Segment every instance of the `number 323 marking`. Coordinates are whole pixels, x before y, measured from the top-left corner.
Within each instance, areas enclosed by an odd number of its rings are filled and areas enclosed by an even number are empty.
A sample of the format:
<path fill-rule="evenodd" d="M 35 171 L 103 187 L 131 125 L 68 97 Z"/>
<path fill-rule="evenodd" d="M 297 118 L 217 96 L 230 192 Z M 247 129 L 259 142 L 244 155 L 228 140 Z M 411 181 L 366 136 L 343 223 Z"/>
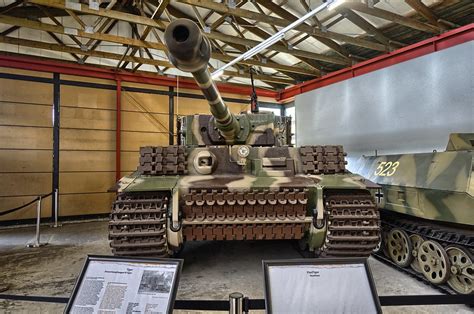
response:
<path fill-rule="evenodd" d="M 400 164 L 397 160 L 397 162 L 380 162 L 375 172 L 375 175 L 380 176 L 392 176 L 396 171 Z"/>

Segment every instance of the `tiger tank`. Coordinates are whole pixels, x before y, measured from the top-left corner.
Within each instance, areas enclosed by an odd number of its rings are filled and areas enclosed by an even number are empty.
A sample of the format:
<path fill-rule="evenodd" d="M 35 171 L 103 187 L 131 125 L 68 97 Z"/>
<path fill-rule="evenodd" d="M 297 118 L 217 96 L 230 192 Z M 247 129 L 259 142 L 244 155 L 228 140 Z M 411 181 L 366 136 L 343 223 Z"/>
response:
<path fill-rule="evenodd" d="M 177 19 L 167 26 L 164 37 L 170 60 L 179 70 L 191 73 L 209 105 L 210 113 L 182 116 L 178 118 L 178 145 L 141 147 L 137 171 L 120 179 L 117 185 L 117 196 L 112 208 L 109 226 L 110 245 L 114 254 L 130 256 L 169 256 L 179 251 L 185 242 L 193 241 L 234 240 L 271 240 L 280 239 L 297 240 L 301 248 L 318 256 L 369 256 L 380 240 L 380 220 L 374 199 L 368 188 L 370 184 L 365 179 L 346 170 L 345 152 L 341 146 L 334 145 L 294 147 L 290 145 L 291 133 L 291 118 L 277 116 L 269 112 L 245 112 L 233 115 L 225 104 L 207 67 L 211 52 L 209 40 L 203 35 L 195 23 L 186 19 Z"/>
<path fill-rule="evenodd" d="M 379 254 L 383 254 L 396 265 L 451 293 L 474 294 L 474 269 L 473 265 L 474 237 L 474 133 L 454 133 L 449 136 L 448 146 L 444 152 L 438 152 L 361 157 L 355 171 L 382 186 L 378 195 L 382 221 L 383 244 Z"/>

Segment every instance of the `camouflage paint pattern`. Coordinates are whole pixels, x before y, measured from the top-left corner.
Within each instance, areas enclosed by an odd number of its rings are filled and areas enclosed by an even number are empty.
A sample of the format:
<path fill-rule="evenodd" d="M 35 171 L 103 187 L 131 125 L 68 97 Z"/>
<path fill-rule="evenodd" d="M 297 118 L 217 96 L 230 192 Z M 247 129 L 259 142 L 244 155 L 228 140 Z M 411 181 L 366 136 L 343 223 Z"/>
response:
<path fill-rule="evenodd" d="M 227 140 L 221 132 L 214 116 L 199 114 L 179 117 L 181 127 L 179 131 L 181 143 L 185 145 L 202 146 L 213 145 L 242 144 L 266 146 L 281 146 L 289 144 L 287 134 L 287 130 L 291 124 L 291 117 L 284 117 L 276 116 L 270 112 L 260 112 L 258 113 L 242 113 L 238 115 L 233 115 L 238 122 L 240 129 L 231 141 Z"/>
<path fill-rule="evenodd" d="M 363 157 L 359 160 L 356 172 L 382 186 L 383 199 L 379 207 L 420 218 L 474 226 L 474 150 L 473 146 L 474 134 L 451 134 L 446 152 L 439 152 Z"/>
<path fill-rule="evenodd" d="M 118 184 L 118 192 L 170 191 L 178 196 L 188 194 L 192 189 L 220 190 L 225 189 L 231 192 L 249 192 L 253 190 L 263 190 L 276 191 L 287 188 L 294 188 L 307 189 L 308 200 L 307 205 L 307 217 L 312 217 L 319 204 L 323 204 L 323 191 L 332 190 L 363 190 L 367 188 L 367 181 L 361 176 L 349 173 L 329 174 L 305 174 L 302 170 L 302 164 L 301 155 L 296 147 L 255 147 L 244 145 L 227 146 L 195 147 L 190 146 L 186 148 L 188 158 L 187 167 L 187 175 L 173 176 L 153 176 L 134 173 L 121 179 Z M 310 225 L 308 231 L 308 240 L 312 249 L 321 246 L 326 229 L 317 229 Z M 199 163 L 192 162 L 204 152 L 209 153 L 205 156 L 211 156 L 211 173 L 204 175 L 199 172 Z M 242 159 L 238 155 L 238 149 L 243 146 L 248 147 L 249 153 L 243 165 L 238 163 Z M 177 203 L 178 209 L 173 209 L 178 211 L 183 206 L 184 200 L 180 198 Z M 182 236 L 176 237 L 182 242 Z"/>
<path fill-rule="evenodd" d="M 171 199 L 166 215 L 170 221 L 166 229 L 168 246 L 178 249 L 183 241 L 184 231 L 174 229 L 181 224 L 180 217 L 184 215 L 190 198 L 203 191 L 212 198 L 205 202 L 213 202 L 216 195 L 243 194 L 253 197 L 258 193 L 264 197 L 262 201 L 267 210 L 271 200 L 276 202 L 276 192 L 284 198 L 279 200 L 294 207 L 299 216 L 296 220 L 304 227 L 304 233 L 311 250 L 318 249 L 330 242 L 325 240 L 327 224 L 324 201 L 326 191 L 366 191 L 368 182 L 360 176 L 349 173 L 345 168 L 344 154 L 341 146 L 295 148 L 288 146 L 291 135 L 291 121 L 289 117 L 280 117 L 268 112 L 232 114 L 224 103 L 207 69 L 210 53 L 209 42 L 192 21 L 179 19 L 172 22 L 165 31 L 165 42 L 168 47 L 170 61 L 181 70 L 191 72 L 209 103 L 212 115 L 191 115 L 178 118 L 180 146 L 169 149 L 165 147 L 146 147 L 141 149 L 139 171 L 120 180 L 117 189 L 118 194 L 166 191 Z M 256 222 L 250 218 L 237 223 L 244 224 L 282 224 L 296 218 L 286 217 L 266 217 Z M 371 210 L 376 210 L 369 192 L 365 194 Z M 195 222 L 188 219 L 182 223 L 184 227 Z M 369 255 L 373 247 L 369 247 L 362 255 Z M 313 219 L 318 222 L 318 229 L 312 224 Z M 209 205 L 210 210 L 215 210 L 214 205 Z M 243 210 L 253 210 L 251 205 Z"/>
<path fill-rule="evenodd" d="M 447 146 L 446 151 L 452 151 L 471 150 L 474 145 L 474 133 L 454 133 L 450 134 L 449 139 Z"/>

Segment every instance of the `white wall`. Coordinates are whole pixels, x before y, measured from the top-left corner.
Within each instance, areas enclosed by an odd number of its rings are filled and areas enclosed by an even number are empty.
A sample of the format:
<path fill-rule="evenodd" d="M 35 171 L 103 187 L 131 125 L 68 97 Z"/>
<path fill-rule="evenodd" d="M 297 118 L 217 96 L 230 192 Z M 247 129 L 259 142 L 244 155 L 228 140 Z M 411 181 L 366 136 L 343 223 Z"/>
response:
<path fill-rule="evenodd" d="M 386 68 L 299 95 L 295 98 L 297 145 L 324 144 L 342 144 L 351 157 L 373 154 L 376 149 L 381 154 L 408 152 L 422 152 L 445 149 L 450 132 L 474 132 L 474 41 L 472 41 Z"/>

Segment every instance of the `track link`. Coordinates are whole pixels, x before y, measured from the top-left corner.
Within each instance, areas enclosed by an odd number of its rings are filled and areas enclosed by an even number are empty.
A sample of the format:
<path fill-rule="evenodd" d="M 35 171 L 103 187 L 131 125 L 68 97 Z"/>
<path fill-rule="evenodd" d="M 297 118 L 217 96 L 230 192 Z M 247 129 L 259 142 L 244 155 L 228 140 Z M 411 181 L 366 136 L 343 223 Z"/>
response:
<path fill-rule="evenodd" d="M 345 160 L 346 153 L 344 153 L 342 146 L 335 146 L 328 145 L 324 146 L 303 146 L 299 148 L 302 163 L 302 169 L 305 174 L 325 174 L 346 173 L 345 165 L 348 163 Z"/>
<path fill-rule="evenodd" d="M 302 239 L 311 222 L 306 216 L 307 190 L 286 188 L 280 191 L 254 190 L 247 193 L 220 191 L 210 191 L 194 190 L 189 194 L 184 196 L 183 213 L 183 236 L 185 241 L 202 240 L 241 240 Z M 110 245 L 114 254 L 130 256 L 136 255 L 143 256 L 149 255 L 165 257 L 170 254 L 167 244 L 166 234 L 167 212 L 170 196 L 164 192 L 135 193 L 120 193 L 113 205 L 109 226 Z M 371 196 L 367 194 L 356 194 L 352 191 L 341 194 L 331 194 L 326 199 L 326 207 L 328 231 L 321 256 L 368 256 L 379 242 L 379 216 Z"/>
<path fill-rule="evenodd" d="M 380 217 L 373 198 L 370 194 L 360 193 L 352 191 L 335 193 L 326 196 L 325 200 L 328 229 L 324 245 L 320 253 L 321 256 L 347 257 L 352 256 L 356 257 L 361 256 L 365 257 L 369 256 L 380 241 Z"/>
<path fill-rule="evenodd" d="M 305 221 L 308 189 L 294 188 L 285 188 L 277 190 L 261 189 L 254 189 L 244 192 L 232 192 L 227 189 L 217 190 L 201 190 L 193 189 L 187 194 L 183 196 L 184 200 L 182 205 L 184 218 L 183 235 L 185 240 L 259 240 L 282 239 L 301 239 L 304 235 L 304 231 L 309 227 L 310 221 Z M 188 224 L 185 222 L 193 222 Z"/>
<path fill-rule="evenodd" d="M 134 193 L 124 193 L 118 194 L 117 198 L 113 205 L 109 225 L 109 238 L 112 251 L 114 255 L 133 256 L 137 255 L 142 256 L 152 255 L 158 257 L 165 257 L 169 256 L 166 235 L 166 219 L 169 197 L 167 193 L 161 192 L 145 193 L 138 192 Z"/>
<path fill-rule="evenodd" d="M 175 146 L 149 146 L 140 148 L 140 154 L 138 170 L 141 174 L 150 175 L 182 175 L 187 174 L 187 154 L 185 146 L 173 145 Z"/>

